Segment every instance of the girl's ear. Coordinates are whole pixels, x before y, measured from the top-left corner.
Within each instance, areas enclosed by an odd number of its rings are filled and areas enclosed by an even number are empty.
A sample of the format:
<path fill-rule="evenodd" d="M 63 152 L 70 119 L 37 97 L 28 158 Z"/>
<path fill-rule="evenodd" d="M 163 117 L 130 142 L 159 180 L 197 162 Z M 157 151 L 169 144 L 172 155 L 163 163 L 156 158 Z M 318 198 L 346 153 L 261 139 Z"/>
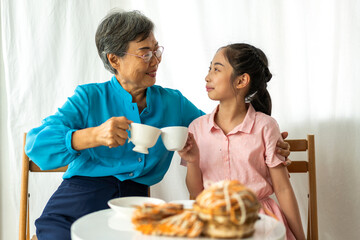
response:
<path fill-rule="evenodd" d="M 115 54 L 111 53 L 110 53 L 106 55 L 108 56 L 107 57 L 109 62 L 114 69 L 118 69 L 120 65 L 119 63 L 119 59 Z"/>
<path fill-rule="evenodd" d="M 244 88 L 249 85 L 250 81 L 250 75 L 246 73 L 243 74 L 237 77 L 236 82 L 236 88 L 239 89 Z"/>

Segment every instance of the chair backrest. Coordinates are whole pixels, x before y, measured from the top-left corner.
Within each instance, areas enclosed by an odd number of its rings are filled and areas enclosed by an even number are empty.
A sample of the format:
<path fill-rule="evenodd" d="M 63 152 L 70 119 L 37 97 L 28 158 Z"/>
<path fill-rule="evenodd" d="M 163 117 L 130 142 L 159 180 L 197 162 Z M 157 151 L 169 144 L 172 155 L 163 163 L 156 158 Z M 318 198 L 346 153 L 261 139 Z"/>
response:
<path fill-rule="evenodd" d="M 21 185 L 20 202 L 20 206 L 19 229 L 19 240 L 30 240 L 29 213 L 29 201 L 30 195 L 28 192 L 29 172 L 35 172 L 39 173 L 50 172 L 64 172 L 67 170 L 67 166 L 55 169 L 49 170 L 41 170 L 39 166 L 38 166 L 26 155 L 25 150 L 26 136 L 25 132 L 23 138 L 22 161 Z M 148 195 L 150 198 L 150 186 L 148 189 Z"/>
<path fill-rule="evenodd" d="M 64 172 L 67 170 L 67 166 L 56 169 L 50 170 L 42 170 L 32 161 L 28 157 L 25 152 L 26 133 L 24 133 L 23 141 L 22 158 L 22 165 L 21 182 L 20 205 L 19 229 L 19 240 L 30 240 L 29 221 L 29 198 L 30 196 L 28 192 L 29 172 Z"/>
<path fill-rule="evenodd" d="M 316 175 L 315 154 L 315 144 L 314 135 L 307 135 L 307 139 L 298 139 L 284 140 L 290 144 L 290 152 L 307 152 L 307 159 L 300 161 L 293 161 L 287 168 L 290 173 L 308 173 L 309 190 L 308 193 L 308 212 L 307 235 L 307 240 L 318 240 L 318 228 L 317 205 Z"/>
<path fill-rule="evenodd" d="M 299 161 L 293 161 L 287 168 L 290 173 L 308 173 L 309 184 L 308 201 L 308 212 L 307 235 L 307 240 L 318 240 L 318 229 L 317 206 L 316 176 L 315 155 L 315 144 L 314 135 L 307 135 L 307 139 L 296 139 L 284 140 L 289 143 L 291 152 L 307 152 L 307 159 Z M 190 199 L 194 200 L 194 197 L 190 196 Z"/>

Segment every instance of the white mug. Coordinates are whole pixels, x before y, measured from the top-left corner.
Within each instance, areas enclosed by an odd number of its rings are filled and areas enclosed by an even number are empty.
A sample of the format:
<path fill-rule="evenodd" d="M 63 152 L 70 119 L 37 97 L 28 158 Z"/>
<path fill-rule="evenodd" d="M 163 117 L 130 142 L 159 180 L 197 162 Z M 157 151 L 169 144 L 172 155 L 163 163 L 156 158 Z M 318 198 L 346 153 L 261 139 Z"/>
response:
<path fill-rule="evenodd" d="M 186 127 L 178 126 L 175 126 L 171 127 L 166 127 L 161 129 L 161 137 L 164 144 L 168 151 L 178 151 L 183 149 L 186 143 L 187 138 L 188 134 L 188 128 Z"/>
<path fill-rule="evenodd" d="M 131 123 L 129 128 L 130 132 L 129 142 L 131 141 L 135 146 L 132 150 L 140 153 L 147 154 L 148 154 L 148 148 L 149 148 L 153 147 L 156 143 L 157 140 L 161 133 L 161 130 L 155 127 L 153 127 L 148 125 L 137 123 Z"/>

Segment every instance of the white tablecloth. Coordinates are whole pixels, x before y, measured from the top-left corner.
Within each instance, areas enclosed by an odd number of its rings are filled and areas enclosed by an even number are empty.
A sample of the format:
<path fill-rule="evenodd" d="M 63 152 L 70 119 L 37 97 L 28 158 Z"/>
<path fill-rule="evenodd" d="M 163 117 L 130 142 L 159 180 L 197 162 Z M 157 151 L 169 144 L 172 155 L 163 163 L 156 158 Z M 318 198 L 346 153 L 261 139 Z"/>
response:
<path fill-rule="evenodd" d="M 86 215 L 75 221 L 71 228 L 71 238 L 74 240 L 97 240 L 101 239 L 112 240 L 172 240 L 181 240 L 187 239 L 195 240 L 215 240 L 208 238 L 185 238 L 157 236 L 152 236 L 144 235 L 134 230 L 131 221 L 130 216 L 127 217 L 117 213 L 111 209 L 106 209 Z M 268 216 L 260 214 L 261 219 L 256 222 L 254 235 L 250 238 L 245 238 L 249 240 L 262 239 L 276 240 L 285 239 L 285 228 L 283 224 Z"/>

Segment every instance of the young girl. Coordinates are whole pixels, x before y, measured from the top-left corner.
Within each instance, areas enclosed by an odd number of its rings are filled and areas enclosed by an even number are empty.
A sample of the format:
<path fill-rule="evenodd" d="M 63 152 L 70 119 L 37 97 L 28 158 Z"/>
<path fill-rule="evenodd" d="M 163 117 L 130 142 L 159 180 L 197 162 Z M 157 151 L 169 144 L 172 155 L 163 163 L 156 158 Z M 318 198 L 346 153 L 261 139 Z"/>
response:
<path fill-rule="evenodd" d="M 211 62 L 208 74 L 205 79 L 207 92 L 210 99 L 219 101 L 219 105 L 212 113 L 195 119 L 189 127 L 189 138 L 183 150 L 179 151 L 183 165 L 187 165 L 186 183 L 191 196 L 196 197 L 203 189 L 208 187 L 211 183 L 226 179 L 236 179 L 249 187 L 253 190 L 264 207 L 276 215 L 278 219 L 284 223 L 287 229 L 286 235 L 288 239 L 305 239 L 298 207 L 283 158 L 275 154 L 276 142 L 282 138 L 277 123 L 271 116 L 271 99 L 267 89 L 267 82 L 273 77 L 268 68 L 268 62 L 264 53 L 259 49 L 247 44 L 232 44 L 219 49 Z M 282 209 L 269 197 L 274 191 Z"/>

